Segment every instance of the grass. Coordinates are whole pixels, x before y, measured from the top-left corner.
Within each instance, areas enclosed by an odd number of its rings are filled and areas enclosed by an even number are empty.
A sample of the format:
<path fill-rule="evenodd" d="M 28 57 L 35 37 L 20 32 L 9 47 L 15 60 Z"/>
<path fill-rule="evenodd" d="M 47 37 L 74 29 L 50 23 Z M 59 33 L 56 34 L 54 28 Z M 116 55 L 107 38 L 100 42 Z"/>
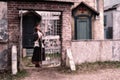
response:
<path fill-rule="evenodd" d="M 20 80 L 29 74 L 27 72 L 26 70 L 21 70 L 23 71 L 19 71 L 16 75 L 12 75 L 10 72 L 6 72 L 0 73 L 0 80 Z"/>
<path fill-rule="evenodd" d="M 66 67 L 59 67 L 57 70 L 61 73 L 71 73 L 69 74 L 78 73 L 86 73 L 99 70 L 104 69 L 111 69 L 120 68 L 120 62 L 115 61 L 117 62 L 106 61 L 104 62 L 100 62 L 88 63 L 88 62 L 80 64 L 81 65 L 76 65 L 76 69 L 78 70 L 74 71 L 71 71 L 70 68 Z"/>
<path fill-rule="evenodd" d="M 74 71 L 71 71 L 69 67 L 60 67 L 50 68 L 47 70 L 48 69 L 44 69 L 48 71 L 53 70 L 51 71 L 55 70 L 57 72 L 64 74 L 70 74 L 85 73 L 89 73 L 95 71 L 106 69 L 113 69 L 120 68 L 120 62 L 115 61 L 117 62 L 106 61 L 104 62 L 97 62 L 91 63 L 85 62 L 87 63 L 83 63 L 80 65 L 76 65 L 77 70 L 73 72 Z M 0 80 L 21 80 L 25 77 L 29 75 L 29 72 L 28 74 L 26 70 L 23 70 L 19 72 L 15 75 L 12 75 L 8 72 L 4 72 L 3 74 L 3 71 L 0 75 Z"/>
<path fill-rule="evenodd" d="M 31 61 L 31 57 L 24 57 L 22 61 L 23 61 L 24 65 L 24 66 L 29 67 L 33 67 L 34 66 Z"/>
<path fill-rule="evenodd" d="M 87 63 L 87 62 L 77 66 L 77 69 L 81 71 L 92 71 L 90 70 L 94 71 L 92 70 L 96 71 L 95 70 L 103 69 L 107 69 L 116 68 L 120 68 L 120 62 L 115 61 L 117 62 L 106 61 L 105 62 L 101 62 Z"/>
<path fill-rule="evenodd" d="M 61 56 L 60 53 L 46 53 L 46 57 L 55 58 L 59 58 Z"/>

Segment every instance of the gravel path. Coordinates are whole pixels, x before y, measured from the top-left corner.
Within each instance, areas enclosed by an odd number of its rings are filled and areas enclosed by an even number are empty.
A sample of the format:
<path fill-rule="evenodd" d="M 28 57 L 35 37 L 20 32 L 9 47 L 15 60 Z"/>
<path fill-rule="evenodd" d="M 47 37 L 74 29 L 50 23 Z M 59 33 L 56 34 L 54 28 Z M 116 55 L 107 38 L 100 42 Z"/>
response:
<path fill-rule="evenodd" d="M 27 69 L 28 73 L 29 71 L 29 76 L 28 76 L 21 80 L 120 80 L 120 69 L 109 69 L 94 71 L 86 73 L 82 73 L 78 72 L 79 73 L 73 73 L 73 74 L 71 73 L 67 74 L 69 73 L 64 74 L 66 73 L 62 73 L 54 69 L 49 69 L 51 68 L 47 69 L 49 68 L 45 69 L 47 68 L 44 68 L 40 69 Z"/>

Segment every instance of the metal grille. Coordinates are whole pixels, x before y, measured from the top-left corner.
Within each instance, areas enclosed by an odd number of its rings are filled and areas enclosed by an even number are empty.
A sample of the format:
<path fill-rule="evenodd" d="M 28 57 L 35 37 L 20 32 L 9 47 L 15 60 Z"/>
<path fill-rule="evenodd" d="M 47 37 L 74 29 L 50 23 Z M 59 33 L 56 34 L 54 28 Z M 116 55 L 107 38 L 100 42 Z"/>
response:
<path fill-rule="evenodd" d="M 59 12 L 38 12 L 42 17 L 41 27 L 42 31 L 44 34 L 43 39 L 42 37 L 43 41 L 44 39 L 45 47 L 46 61 L 43 62 L 44 65 L 55 66 L 61 65 L 60 64 L 60 59 L 61 45 L 60 36 L 61 32 L 60 27 L 60 17 L 61 13 Z"/>

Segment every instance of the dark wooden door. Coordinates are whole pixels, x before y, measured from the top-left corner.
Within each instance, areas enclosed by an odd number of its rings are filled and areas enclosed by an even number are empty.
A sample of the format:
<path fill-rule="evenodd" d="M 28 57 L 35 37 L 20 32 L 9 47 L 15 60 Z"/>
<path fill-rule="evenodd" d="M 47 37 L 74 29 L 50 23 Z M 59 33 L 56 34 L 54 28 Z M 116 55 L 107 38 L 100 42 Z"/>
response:
<path fill-rule="evenodd" d="M 35 15 L 30 13 L 31 14 L 28 14 L 24 16 L 23 17 L 23 35 L 22 33 L 23 37 L 23 43 L 22 41 L 23 45 L 23 48 L 33 48 L 33 37 L 34 27 L 35 25 L 39 20 L 38 16 Z"/>

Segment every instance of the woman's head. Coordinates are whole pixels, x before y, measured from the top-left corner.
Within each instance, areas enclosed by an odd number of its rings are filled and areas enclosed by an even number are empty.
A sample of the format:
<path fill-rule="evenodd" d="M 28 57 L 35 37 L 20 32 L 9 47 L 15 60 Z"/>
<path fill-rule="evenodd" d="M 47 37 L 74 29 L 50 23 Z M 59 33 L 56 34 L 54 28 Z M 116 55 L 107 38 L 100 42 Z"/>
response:
<path fill-rule="evenodd" d="M 39 31 L 38 30 L 40 31 L 40 23 L 37 23 L 35 26 L 35 31 Z"/>

